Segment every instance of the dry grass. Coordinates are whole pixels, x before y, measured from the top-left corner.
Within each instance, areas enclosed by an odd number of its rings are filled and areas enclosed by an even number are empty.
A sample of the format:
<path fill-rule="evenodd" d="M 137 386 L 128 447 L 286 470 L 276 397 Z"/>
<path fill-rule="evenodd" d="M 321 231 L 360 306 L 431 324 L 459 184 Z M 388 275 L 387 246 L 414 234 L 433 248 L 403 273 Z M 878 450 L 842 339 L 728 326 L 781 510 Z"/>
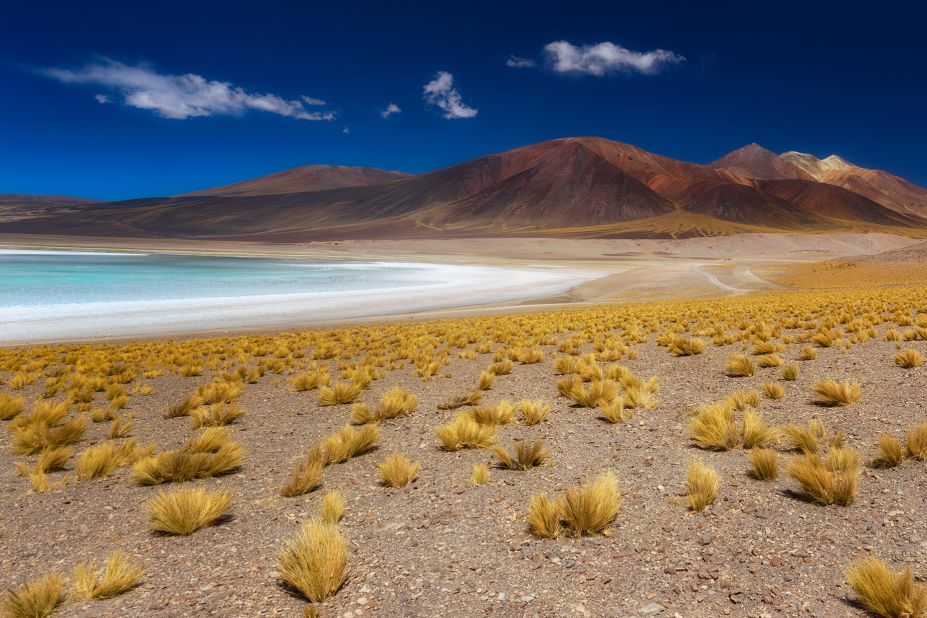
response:
<path fill-rule="evenodd" d="M 286 543 L 279 557 L 279 569 L 281 578 L 287 585 L 300 593 L 311 602 L 320 602 L 333 595 L 342 587 L 347 575 L 347 544 L 341 533 L 332 525 L 317 521 L 312 521 L 303 525 L 296 536 Z"/>
<path fill-rule="evenodd" d="M 777 354 L 769 354 L 758 357 L 757 364 L 760 368 L 766 368 L 777 367 L 782 366 L 784 362 L 782 358 Z"/>
<path fill-rule="evenodd" d="M 188 416 L 195 410 L 203 405 L 203 401 L 196 393 L 187 397 L 175 404 L 170 405 L 164 414 L 165 418 L 175 418 L 184 416 Z"/>
<path fill-rule="evenodd" d="M 81 440 L 86 429 L 87 419 L 83 416 L 65 421 L 70 404 L 69 400 L 58 402 L 37 401 L 30 415 L 18 415 L 12 422 L 10 428 L 13 433 L 13 450 L 14 454 L 32 455 L 47 449 L 74 444 Z"/>
<path fill-rule="evenodd" d="M 690 464 L 687 471 L 687 497 L 688 507 L 695 512 L 701 512 L 716 499 L 719 487 L 719 481 L 717 473 L 713 468 L 697 460 L 693 460 Z"/>
<path fill-rule="evenodd" d="M 325 466 L 324 456 L 319 449 L 304 457 L 300 464 L 293 472 L 289 481 L 281 487 L 280 494 L 285 497 L 295 497 L 311 492 L 319 486 Z"/>
<path fill-rule="evenodd" d="M 497 430 L 496 425 L 481 424 L 474 420 L 470 414 L 461 413 L 450 423 L 436 428 L 436 433 L 444 448 L 449 451 L 455 451 L 465 448 L 483 448 L 491 446 L 494 442 Z"/>
<path fill-rule="evenodd" d="M 908 453 L 910 457 L 918 461 L 924 461 L 927 457 L 927 424 L 922 424 L 906 433 L 906 444 Z"/>
<path fill-rule="evenodd" d="M 616 423 L 632 419 L 635 416 L 633 410 L 626 408 L 624 398 L 620 397 L 599 407 L 600 417 L 612 423 Z"/>
<path fill-rule="evenodd" d="M 54 447 L 42 451 L 39 456 L 36 466 L 36 468 L 44 472 L 55 471 L 64 469 L 67 463 L 73 454 L 73 449 L 70 447 Z"/>
<path fill-rule="evenodd" d="M 686 356 L 695 355 L 703 353 L 708 344 L 703 340 L 698 338 L 691 338 L 687 339 L 682 337 L 675 337 L 669 347 L 671 353 L 677 356 Z"/>
<path fill-rule="evenodd" d="M 61 575 L 51 574 L 31 581 L 15 589 L 8 590 L 4 596 L 1 607 L 5 618 L 42 618 L 51 614 L 64 600 L 64 586 L 65 580 Z"/>
<path fill-rule="evenodd" d="M 333 525 L 339 523 L 343 517 L 345 506 L 345 501 L 343 496 L 339 490 L 329 490 L 323 497 L 320 509 L 320 518 L 324 523 Z"/>
<path fill-rule="evenodd" d="M 793 363 L 784 365 L 780 373 L 783 380 L 789 381 L 793 381 L 797 379 L 800 373 L 800 369 L 798 365 Z"/>
<path fill-rule="evenodd" d="M 493 451 L 498 459 L 500 466 L 507 469 L 524 471 L 544 464 L 549 458 L 549 453 L 545 447 L 543 440 L 539 439 L 529 444 L 521 440 L 516 444 L 514 456 L 510 454 L 504 449 L 498 446 L 494 447 Z"/>
<path fill-rule="evenodd" d="M 437 406 L 439 410 L 449 410 L 467 406 L 472 406 L 476 405 L 481 401 L 483 393 L 479 390 L 475 390 L 465 395 L 453 397 L 441 403 Z"/>
<path fill-rule="evenodd" d="M 478 384 L 477 388 L 481 391 L 485 391 L 490 389 L 492 387 L 496 374 L 489 371 L 483 371 L 480 375 L 478 380 Z"/>
<path fill-rule="evenodd" d="M 132 479 L 140 485 L 154 485 L 169 482 L 184 482 L 196 479 L 217 476 L 230 472 L 238 467 L 244 454 L 242 447 L 236 442 L 226 442 L 213 452 L 192 452 L 182 449 L 164 452 L 141 458 L 133 464 Z"/>
<path fill-rule="evenodd" d="M 380 437 L 381 431 L 377 425 L 365 425 L 356 429 L 350 425 L 344 425 L 339 432 L 328 436 L 322 441 L 322 449 L 327 463 L 342 463 L 373 449 Z"/>
<path fill-rule="evenodd" d="M 516 407 L 518 414 L 525 425 L 531 426 L 539 424 L 547 419 L 551 410 L 551 406 L 541 400 L 532 400 L 524 399 L 519 402 Z"/>
<path fill-rule="evenodd" d="M 75 567 L 72 578 L 74 588 L 78 595 L 87 599 L 105 599 L 115 597 L 133 588 L 144 573 L 141 568 L 133 564 L 122 554 L 114 551 L 107 559 L 104 565 L 100 565 L 95 561 L 88 563 L 81 563 Z"/>
<path fill-rule="evenodd" d="M 84 481 L 89 479 L 106 477 L 119 467 L 131 465 L 143 457 L 150 457 L 154 449 L 154 446 L 140 447 L 134 439 L 122 443 L 110 442 L 105 442 L 95 446 L 86 448 L 77 459 L 75 467 L 78 480 Z"/>
<path fill-rule="evenodd" d="M 742 354 L 736 354 L 731 356 L 727 360 L 726 365 L 727 375 L 734 377 L 748 377 L 754 375 L 756 367 L 753 361 L 749 356 Z"/>
<path fill-rule="evenodd" d="M 855 498 L 860 471 L 858 455 L 847 448 L 832 449 L 827 458 L 823 460 L 817 455 L 810 454 L 791 460 L 787 469 L 788 474 L 801 485 L 803 494 L 811 501 L 825 506 L 835 504 L 846 506 L 852 503 Z"/>
<path fill-rule="evenodd" d="M 528 523 L 533 534 L 541 538 L 554 538 L 560 535 L 563 530 L 561 523 L 561 503 L 550 500 L 546 492 L 533 496 L 529 504 Z"/>
<path fill-rule="evenodd" d="M 850 382 L 848 381 L 838 382 L 834 380 L 825 380 L 814 383 L 814 391 L 818 396 L 814 403 L 819 405 L 831 407 L 836 406 L 848 406 L 858 401 L 861 394 L 861 387 L 859 382 Z"/>
<path fill-rule="evenodd" d="M 516 419 L 515 412 L 515 408 L 510 401 L 504 400 L 493 407 L 485 407 L 473 408 L 467 413 L 478 423 L 484 425 L 500 426 L 514 423 Z"/>
<path fill-rule="evenodd" d="M 411 414 L 415 409 L 418 401 L 417 396 L 398 387 L 394 387 L 386 392 L 381 398 L 376 409 L 371 410 L 362 404 L 355 404 L 352 408 L 352 421 L 357 424 L 364 424 L 374 422 L 380 422 Z"/>
<path fill-rule="evenodd" d="M 482 485 L 489 481 L 491 477 L 491 472 L 488 465 L 484 464 L 474 464 L 472 467 L 471 476 L 469 480 L 472 485 Z"/>
<path fill-rule="evenodd" d="M 762 387 L 764 395 L 768 398 L 774 400 L 781 399 L 784 395 L 784 388 L 780 384 L 776 383 L 765 383 Z"/>
<path fill-rule="evenodd" d="M 924 358 L 917 349 L 910 348 L 902 351 L 895 355 L 894 360 L 895 364 L 906 369 L 915 368 L 924 364 Z"/>
<path fill-rule="evenodd" d="M 741 433 L 734 420 L 734 408 L 727 402 L 717 402 L 701 407 L 690 421 L 690 431 L 692 438 L 700 448 L 712 450 L 727 450 L 738 447 L 741 442 Z"/>
<path fill-rule="evenodd" d="M 860 603 L 866 610 L 884 618 L 922 618 L 927 615 L 927 588 L 924 584 L 915 582 L 909 566 L 898 572 L 892 571 L 879 559 L 871 556 L 855 563 L 846 569 L 845 576 L 859 598 Z"/>
<path fill-rule="evenodd" d="M 892 468 L 902 464 L 906 456 L 906 452 L 904 447 L 898 439 L 890 435 L 883 435 L 878 438 L 879 453 L 872 462 L 872 466 L 876 468 Z"/>
<path fill-rule="evenodd" d="M 215 427 L 227 425 L 235 422 L 244 415 L 244 411 L 238 404 L 221 402 L 196 409 L 190 415 L 192 427 L 195 429 L 203 427 Z"/>
<path fill-rule="evenodd" d="M 394 452 L 378 465 L 378 469 L 379 477 L 382 483 L 389 487 L 404 487 L 415 479 L 420 469 L 420 462 L 413 462 L 404 455 L 398 452 Z"/>
<path fill-rule="evenodd" d="M 774 449 L 753 447 L 748 456 L 751 466 L 751 476 L 756 479 L 765 481 L 777 478 L 778 474 L 778 454 Z"/>
<path fill-rule="evenodd" d="M 160 491 L 157 496 L 145 504 L 150 517 L 150 527 L 153 531 L 171 535 L 189 535 L 202 528 L 217 523 L 225 516 L 231 501 L 231 494 L 227 491 L 210 491 L 200 488 L 183 488 Z"/>
<path fill-rule="evenodd" d="M 603 532 L 612 521 L 616 518 L 622 502 L 616 478 L 612 473 L 606 473 L 601 475 L 593 481 L 574 488 L 567 489 L 560 505 L 561 516 L 566 528 L 577 536 Z"/>
<path fill-rule="evenodd" d="M 742 444 L 744 448 L 751 449 L 757 447 L 764 447 L 777 441 L 779 433 L 777 429 L 770 427 L 766 425 L 761 414 L 753 409 L 746 409 L 743 414 L 743 440 Z"/>
<path fill-rule="evenodd" d="M 584 385 L 581 379 L 571 381 L 571 386 L 569 392 L 569 397 L 578 405 L 582 407 L 595 408 L 606 404 L 612 401 L 617 397 L 619 388 L 618 383 L 612 380 L 595 380 L 589 383 L 588 387 Z"/>
<path fill-rule="evenodd" d="M 790 440 L 790 448 L 793 450 L 798 450 L 806 454 L 816 454 L 819 449 L 819 441 L 825 436 L 826 430 L 824 426 L 820 421 L 812 420 L 805 427 L 793 424 L 787 425 L 781 429 Z"/>
<path fill-rule="evenodd" d="M 339 382 L 330 386 L 320 387 L 319 392 L 318 403 L 322 406 L 329 406 L 354 402 L 363 390 L 362 386 L 354 382 L 345 383 Z"/>
<path fill-rule="evenodd" d="M 24 409 L 24 401 L 22 396 L 15 396 L 5 393 L 0 393 L 0 421 L 8 421 L 19 415 Z"/>

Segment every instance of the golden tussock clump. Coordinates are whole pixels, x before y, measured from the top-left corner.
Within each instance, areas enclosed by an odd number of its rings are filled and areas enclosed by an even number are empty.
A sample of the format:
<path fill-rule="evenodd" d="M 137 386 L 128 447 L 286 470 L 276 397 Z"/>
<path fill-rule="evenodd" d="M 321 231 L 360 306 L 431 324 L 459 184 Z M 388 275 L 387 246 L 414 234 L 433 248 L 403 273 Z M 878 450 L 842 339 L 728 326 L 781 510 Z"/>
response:
<path fill-rule="evenodd" d="M 0 393 L 0 421 L 7 421 L 12 419 L 24 411 L 24 399 L 20 396 L 13 396 L 6 393 Z"/>
<path fill-rule="evenodd" d="M 727 375 L 734 377 L 748 377 L 754 375 L 756 368 L 754 362 L 750 357 L 743 354 L 736 354 L 731 356 L 727 360 L 726 365 Z"/>
<path fill-rule="evenodd" d="M 826 429 L 823 423 L 818 420 L 811 420 L 806 427 L 793 424 L 787 425 L 782 428 L 783 432 L 790 438 L 790 448 L 793 450 L 798 450 L 806 454 L 814 454 L 818 452 L 819 448 L 818 440 L 823 439 L 826 433 Z"/>
<path fill-rule="evenodd" d="M 347 575 L 347 544 L 343 536 L 335 526 L 319 521 L 311 521 L 304 524 L 294 538 L 286 542 L 278 558 L 281 579 L 289 586 L 300 593 L 310 601 L 318 603 L 335 594 L 342 587 Z"/>
<path fill-rule="evenodd" d="M 280 494 L 285 497 L 293 497 L 303 495 L 312 491 L 318 487 L 322 477 L 325 466 L 325 462 L 324 455 L 319 448 L 310 452 L 293 472 L 289 481 L 281 487 Z"/>
<path fill-rule="evenodd" d="M 63 470 L 68 461 L 73 454 L 73 448 L 69 447 L 54 447 L 43 450 L 40 454 L 36 466 L 36 468 L 44 472 Z"/>
<path fill-rule="evenodd" d="M 826 380 L 815 383 L 814 387 L 814 391 L 818 396 L 815 402 L 819 405 L 831 407 L 836 406 L 848 406 L 858 401 L 861 394 L 861 387 L 859 382 L 850 382 L 848 381 L 838 382 L 834 380 Z"/>
<path fill-rule="evenodd" d="M 800 373 L 799 365 L 792 363 L 784 365 L 780 373 L 783 380 L 789 381 L 793 381 L 797 379 Z"/>
<path fill-rule="evenodd" d="M 63 477 L 54 482 L 50 481 L 46 471 L 42 469 L 41 463 L 37 464 L 34 468 L 30 468 L 26 465 L 22 463 L 17 463 L 16 466 L 20 475 L 28 479 L 32 487 L 33 493 L 42 493 L 63 488 L 70 482 L 71 478 L 69 475 Z"/>
<path fill-rule="evenodd" d="M 765 383 L 762 388 L 765 396 L 770 399 L 776 400 L 781 399 L 784 395 L 784 388 L 780 384 L 776 383 Z"/>
<path fill-rule="evenodd" d="M 565 527 L 578 536 L 603 532 L 611 522 L 615 519 L 622 504 L 622 499 L 615 476 L 609 472 L 599 476 L 593 481 L 574 488 L 567 489 L 564 496 L 560 502 L 560 514 Z"/>
<path fill-rule="evenodd" d="M 356 428 L 346 424 L 336 433 L 325 437 L 322 443 L 322 449 L 327 463 L 343 463 L 354 457 L 372 450 L 375 446 L 381 435 L 379 427 L 373 423 Z"/>
<path fill-rule="evenodd" d="M 760 393 L 754 389 L 750 391 L 738 391 L 732 394 L 725 400 L 729 405 L 733 406 L 735 410 L 741 411 L 758 406 L 760 402 Z"/>
<path fill-rule="evenodd" d="M 701 512 L 716 499 L 719 487 L 719 481 L 717 473 L 713 468 L 697 460 L 693 460 L 690 464 L 687 471 L 687 495 L 688 507 L 695 512 Z"/>
<path fill-rule="evenodd" d="M 504 400 L 493 407 L 472 408 L 468 413 L 476 422 L 482 425 L 492 425 L 497 426 L 510 424 L 515 422 L 515 408 L 509 400 Z"/>
<path fill-rule="evenodd" d="M 776 479 L 778 475 L 778 454 L 774 449 L 753 447 L 748 456 L 751 465 L 751 469 L 750 473 L 753 478 L 764 481 Z"/>
<path fill-rule="evenodd" d="M 782 366 L 784 362 L 782 358 L 777 354 L 767 354 L 759 357 L 757 361 L 757 365 L 762 368 L 766 368 L 777 367 Z"/>
<path fill-rule="evenodd" d="M 228 429 L 220 426 L 214 427 L 206 427 L 199 433 L 194 436 L 188 437 L 183 449 L 189 453 L 205 452 L 206 453 L 214 453 L 220 449 L 222 445 L 230 441 L 230 435 Z"/>
<path fill-rule="evenodd" d="M 65 421 L 71 401 L 66 400 L 56 402 L 36 401 L 32 412 L 27 415 L 20 414 L 13 419 L 9 429 L 13 432 L 13 452 L 17 454 L 32 455 L 48 448 L 71 445 L 81 440 L 86 429 L 87 419 L 83 416 Z"/>
<path fill-rule="evenodd" d="M 634 411 L 625 407 L 624 397 L 620 397 L 615 400 L 606 404 L 599 406 L 600 417 L 612 423 L 617 423 L 634 418 Z"/>
<path fill-rule="evenodd" d="M 194 429 L 205 427 L 216 427 L 230 424 L 235 422 L 244 415 L 244 411 L 239 405 L 232 403 L 215 403 L 206 407 L 202 407 L 195 410 L 190 414 L 191 424 Z"/>
<path fill-rule="evenodd" d="M 910 567 L 898 572 L 890 570 L 881 560 L 871 556 L 853 564 L 845 570 L 845 576 L 859 598 L 860 603 L 866 610 L 884 618 L 920 618 L 927 615 L 927 586 L 915 582 Z"/>
<path fill-rule="evenodd" d="M 224 443 L 213 451 L 203 452 L 191 452 L 185 449 L 167 451 L 141 458 L 133 464 L 132 479 L 140 485 L 154 485 L 169 482 L 184 482 L 196 479 L 222 475 L 230 472 L 238 467 L 245 452 L 239 443 L 230 441 Z"/>
<path fill-rule="evenodd" d="M 905 448 L 898 439 L 890 435 L 883 435 L 878 438 L 879 453 L 872 462 L 872 466 L 876 468 L 891 468 L 900 465 L 904 460 L 906 456 Z"/>
<path fill-rule="evenodd" d="M 815 360 L 817 356 L 817 350 L 812 346 L 805 346 L 799 359 L 799 360 L 806 361 Z"/>
<path fill-rule="evenodd" d="M 471 475 L 469 482 L 474 485 L 480 485 L 484 484 L 490 480 L 491 474 L 489 467 L 485 464 L 473 464 Z"/>
<path fill-rule="evenodd" d="M 496 375 L 505 375 L 509 374 L 512 370 L 514 366 L 511 360 L 507 359 L 491 364 L 488 368 L 488 371 Z"/>
<path fill-rule="evenodd" d="M 501 467 L 513 470 L 519 470 L 523 471 L 544 464 L 549 458 L 549 453 L 545 447 L 543 440 L 539 439 L 529 444 L 521 440 L 516 444 L 514 457 L 501 447 L 497 446 L 492 449 L 498 459 Z"/>
<path fill-rule="evenodd" d="M 922 461 L 927 459 L 927 424 L 921 424 L 914 429 L 909 431 L 906 435 L 906 444 L 909 456 L 918 461 Z"/>
<path fill-rule="evenodd" d="M 417 396 L 397 386 L 386 391 L 380 399 L 378 407 L 372 411 L 362 404 L 355 404 L 352 408 L 352 421 L 358 424 L 364 424 L 372 422 L 379 422 L 392 419 L 410 414 L 415 410 L 418 400 Z"/>
<path fill-rule="evenodd" d="M 202 406 L 204 402 L 196 393 L 187 397 L 175 404 L 170 405 L 164 414 L 165 418 L 175 418 L 183 416 L 188 416 L 195 410 Z"/>
<path fill-rule="evenodd" d="M 612 380 L 596 380 L 589 383 L 588 388 L 584 385 L 581 379 L 576 380 L 574 379 L 571 383 L 568 396 L 578 405 L 582 407 L 595 408 L 608 403 L 614 400 L 618 394 L 619 384 Z"/>
<path fill-rule="evenodd" d="M 477 404 L 481 401 L 483 393 L 479 390 L 475 390 L 465 395 L 453 397 L 443 402 L 437 406 L 439 410 L 445 410 L 456 409 L 461 407 L 478 405 Z"/>
<path fill-rule="evenodd" d="M 115 417 L 115 411 L 110 408 L 95 408 L 90 411 L 90 417 L 93 423 L 111 422 Z"/>
<path fill-rule="evenodd" d="M 700 448 L 712 450 L 727 450 L 735 448 L 741 444 L 741 433 L 734 420 L 734 407 L 727 402 L 716 402 L 700 408 L 689 423 L 692 438 Z"/>
<path fill-rule="evenodd" d="M 157 496 L 145 504 L 150 517 L 150 527 L 153 531 L 171 535 L 189 535 L 201 528 L 215 524 L 225 516 L 231 501 L 231 494 L 227 491 L 207 491 L 201 488 L 183 488 L 160 491 Z"/>
<path fill-rule="evenodd" d="M 462 412 L 451 422 L 436 428 L 436 433 L 444 448 L 449 451 L 455 451 L 465 448 L 483 448 L 491 446 L 494 442 L 497 429 L 496 425 L 482 424 L 475 421 L 471 415 Z"/>
<path fill-rule="evenodd" d="M 107 431 L 107 438 L 112 439 L 125 438 L 133 431 L 135 426 L 133 422 L 134 416 L 133 414 L 128 414 L 125 418 L 121 417 L 115 418 L 110 425 Z"/>
<path fill-rule="evenodd" d="M 658 404 L 657 394 L 659 389 L 659 384 L 655 375 L 645 381 L 635 376 L 629 375 L 621 380 L 621 384 L 624 389 L 623 399 L 625 406 L 632 409 L 637 408 L 648 410 L 654 409 Z"/>
<path fill-rule="evenodd" d="M 763 447 L 775 442 L 778 438 L 779 433 L 777 429 L 769 427 L 766 425 L 761 414 L 753 409 L 746 409 L 743 414 L 743 419 L 742 423 L 743 427 L 743 448 L 751 449 L 755 447 Z"/>
<path fill-rule="evenodd" d="M 388 487 L 404 487 L 415 479 L 420 469 L 420 462 L 412 462 L 404 455 L 398 452 L 394 452 L 378 465 L 378 472 L 381 482 Z"/>
<path fill-rule="evenodd" d="M 324 523 L 334 525 L 341 521 L 343 517 L 345 506 L 344 498 L 340 491 L 336 490 L 329 490 L 323 497 L 320 509 L 320 518 Z"/>
<path fill-rule="evenodd" d="M 559 356 L 554 359 L 553 366 L 555 374 L 560 375 L 570 374 L 574 372 L 576 365 L 576 359 L 571 356 Z"/>
<path fill-rule="evenodd" d="M 523 399 L 517 404 L 516 408 L 522 422 L 526 425 L 531 426 L 539 424 L 547 419 L 551 410 L 551 406 L 541 400 L 533 400 Z"/>
<path fill-rule="evenodd" d="M 120 552 L 113 552 L 107 559 L 104 565 L 100 565 L 95 561 L 79 564 L 75 567 L 72 578 L 74 588 L 78 595 L 87 599 L 105 599 L 115 597 L 135 587 L 144 573 L 141 568 L 133 564 Z"/>
<path fill-rule="evenodd" d="M 303 392 L 317 389 L 321 386 L 328 386 L 331 382 L 331 377 L 326 369 L 316 369 L 316 370 L 294 376 L 290 380 L 290 384 L 296 392 Z"/>
<path fill-rule="evenodd" d="M 904 350 L 896 355 L 894 358 L 895 363 L 900 367 L 907 369 L 919 367 L 924 364 L 924 357 L 916 349 L 910 348 Z"/>
<path fill-rule="evenodd" d="M 151 445 L 145 447 L 139 446 L 136 441 L 133 439 L 122 443 L 106 442 L 84 449 L 76 460 L 75 470 L 78 480 L 84 481 L 89 479 L 106 477 L 119 467 L 132 465 L 141 458 L 151 456 L 155 447 Z"/>
<path fill-rule="evenodd" d="M 57 574 L 50 574 L 26 583 L 18 588 L 6 591 L 1 606 L 4 618 L 42 618 L 51 614 L 64 600 L 64 588 L 65 578 Z"/>
<path fill-rule="evenodd" d="M 817 455 L 806 455 L 792 460 L 787 469 L 788 474 L 801 485 L 803 494 L 810 500 L 821 505 L 836 504 L 846 506 L 852 503 L 855 498 L 860 471 L 858 454 L 846 448 L 833 448 L 823 460 Z"/>
<path fill-rule="evenodd" d="M 675 337 L 669 346 L 670 352 L 676 356 L 684 356 L 697 355 L 703 353 L 708 345 L 704 340 L 697 338 L 691 338 L 687 339 L 683 337 Z"/>
<path fill-rule="evenodd" d="M 549 499 L 548 494 L 544 492 L 533 496 L 529 504 L 528 523 L 532 533 L 541 538 L 554 538 L 562 534 L 561 517 L 561 505 L 557 502 Z"/>
<path fill-rule="evenodd" d="M 492 387 L 496 374 L 488 371 L 484 371 L 479 375 L 478 386 L 477 388 L 481 391 L 485 391 L 488 390 Z"/>
<path fill-rule="evenodd" d="M 346 383 L 342 382 L 338 382 L 330 386 L 320 387 L 319 392 L 318 403 L 322 406 L 329 406 L 354 402 L 361 393 L 363 389 L 361 385 L 353 382 Z"/>

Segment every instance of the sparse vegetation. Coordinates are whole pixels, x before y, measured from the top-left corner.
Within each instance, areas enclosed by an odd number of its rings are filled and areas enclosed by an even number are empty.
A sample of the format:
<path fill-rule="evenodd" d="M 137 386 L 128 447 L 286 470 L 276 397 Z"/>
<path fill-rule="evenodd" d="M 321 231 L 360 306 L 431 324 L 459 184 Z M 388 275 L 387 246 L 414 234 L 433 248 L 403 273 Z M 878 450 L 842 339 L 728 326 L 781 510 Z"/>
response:
<path fill-rule="evenodd" d="M 905 448 L 898 439 L 890 435 L 883 435 L 878 438 L 879 453 L 872 463 L 873 467 L 880 468 L 890 468 L 895 467 L 903 463 L 906 455 Z"/>
<path fill-rule="evenodd" d="M 861 394 L 861 387 L 859 382 L 851 382 L 847 381 L 839 382 L 832 380 L 826 380 L 815 383 L 814 390 L 817 395 L 816 404 L 824 406 L 848 406 L 858 401 Z"/>
<path fill-rule="evenodd" d="M 474 485 L 482 485 L 489 481 L 491 477 L 491 472 L 489 468 L 486 464 L 474 464 L 471 472 L 470 483 Z"/>
<path fill-rule="evenodd" d="M 909 369 L 919 367 L 924 364 L 924 358 L 917 349 L 910 348 L 902 351 L 895 355 L 894 360 L 897 365 L 902 368 Z"/>
<path fill-rule="evenodd" d="M 822 505 L 836 504 L 846 506 L 852 503 L 855 498 L 860 471 L 858 454 L 845 448 L 832 448 L 827 457 L 823 459 L 815 454 L 808 454 L 791 460 L 787 469 L 788 474 L 800 484 L 803 494 L 810 500 Z"/>
<path fill-rule="evenodd" d="M 493 451 L 499 461 L 500 466 L 512 470 L 528 470 L 534 467 L 542 465 L 549 459 L 549 454 L 544 445 L 543 440 L 538 439 L 529 444 L 523 441 L 516 442 L 514 457 L 504 449 L 498 446 L 494 447 Z"/>
<path fill-rule="evenodd" d="M 878 558 L 871 556 L 851 565 L 845 572 L 846 578 L 858 596 L 861 604 L 865 609 L 883 618 L 918 618 L 927 615 L 927 586 L 914 580 L 911 570 L 907 567 L 899 572 L 892 571 Z"/>
<path fill-rule="evenodd" d="M 2 606 L 4 618 L 43 618 L 51 614 L 64 600 L 64 578 L 56 574 L 51 574 L 31 581 L 16 589 L 8 590 L 4 596 Z"/>
<path fill-rule="evenodd" d="M 623 501 L 618 488 L 617 480 L 613 474 L 607 473 L 601 475 L 593 481 L 567 490 L 559 506 L 560 515 L 566 528 L 575 535 L 584 535 L 603 532 L 616 517 Z"/>
<path fill-rule="evenodd" d="M 380 479 L 383 484 L 389 487 L 404 487 L 415 479 L 420 469 L 420 462 L 413 462 L 404 455 L 398 452 L 394 452 L 387 457 L 384 461 L 379 464 L 378 469 Z"/>
<path fill-rule="evenodd" d="M 72 579 L 75 590 L 81 597 L 88 599 L 106 599 L 120 595 L 136 586 L 143 573 L 141 568 L 131 563 L 125 555 L 119 552 L 113 552 L 102 566 L 95 562 L 78 564 L 75 568 Z"/>
<path fill-rule="evenodd" d="M 231 501 L 231 494 L 227 491 L 210 491 L 200 488 L 180 488 L 160 491 L 155 498 L 151 499 L 146 505 L 150 518 L 150 526 L 153 531 L 171 535 L 187 536 L 204 527 L 215 524 L 225 516 Z"/>
<path fill-rule="evenodd" d="M 727 360 L 726 368 L 729 376 L 736 377 L 748 377 L 754 375 L 756 367 L 753 361 L 749 356 L 742 354 L 736 354 L 731 356 Z"/>
<path fill-rule="evenodd" d="M 444 448 L 449 451 L 455 451 L 465 448 L 483 448 L 491 446 L 494 442 L 497 429 L 495 425 L 479 423 L 468 414 L 459 414 L 451 423 L 438 427 L 436 433 Z"/>
<path fill-rule="evenodd" d="M 688 467 L 687 474 L 688 507 L 695 512 L 701 512 L 716 499 L 719 487 L 719 481 L 717 473 L 713 468 L 697 460 L 693 460 Z"/>
<path fill-rule="evenodd" d="M 310 521 L 302 526 L 295 538 L 286 543 L 279 557 L 281 579 L 289 586 L 300 593 L 311 602 L 320 602 L 333 595 L 342 587 L 347 575 L 347 543 L 335 526 L 319 521 Z"/>
<path fill-rule="evenodd" d="M 755 479 L 764 481 L 776 479 L 778 475 L 778 454 L 774 449 L 753 447 L 748 456 L 751 466 L 751 474 Z"/>

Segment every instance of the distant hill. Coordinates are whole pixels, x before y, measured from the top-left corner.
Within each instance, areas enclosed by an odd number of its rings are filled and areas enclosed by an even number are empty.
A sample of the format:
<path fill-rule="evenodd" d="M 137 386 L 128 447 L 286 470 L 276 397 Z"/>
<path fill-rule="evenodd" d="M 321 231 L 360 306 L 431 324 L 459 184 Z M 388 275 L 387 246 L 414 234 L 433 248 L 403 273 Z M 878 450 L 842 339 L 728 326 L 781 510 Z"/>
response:
<path fill-rule="evenodd" d="M 653 154 L 631 145 L 592 137 L 553 140 L 487 156 L 416 176 L 367 168 L 308 166 L 240 183 L 180 196 L 83 205 L 76 209 L 47 212 L 13 221 L 0 221 L 0 232 L 295 241 L 319 239 L 522 235 L 580 237 L 682 237 L 764 231 L 882 231 L 927 236 L 927 190 L 885 172 L 861 169 L 833 156 L 823 160 L 797 153 L 778 155 L 753 143 L 704 166 Z"/>
<path fill-rule="evenodd" d="M 201 190 L 187 194 L 192 196 L 205 195 L 234 196 L 246 196 L 280 194 L 305 192 L 357 186 L 366 186 L 380 184 L 408 177 L 406 173 L 395 171 L 388 171 L 375 168 L 328 165 L 309 165 L 283 171 L 221 187 Z"/>

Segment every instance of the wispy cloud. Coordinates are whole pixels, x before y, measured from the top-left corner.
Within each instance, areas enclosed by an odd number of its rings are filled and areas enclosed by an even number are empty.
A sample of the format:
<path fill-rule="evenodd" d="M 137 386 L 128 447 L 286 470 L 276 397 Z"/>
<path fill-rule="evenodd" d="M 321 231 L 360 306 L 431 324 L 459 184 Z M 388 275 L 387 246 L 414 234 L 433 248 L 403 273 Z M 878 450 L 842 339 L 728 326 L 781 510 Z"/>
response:
<path fill-rule="evenodd" d="M 402 110 L 399 106 L 391 102 L 385 109 L 380 112 L 381 118 L 387 118 L 394 114 L 400 114 Z"/>
<path fill-rule="evenodd" d="M 552 69 L 557 72 L 601 76 L 616 72 L 654 74 L 670 65 L 685 62 L 686 58 L 671 51 L 660 49 L 644 52 L 633 51 L 611 42 L 604 42 L 591 45 L 577 46 L 564 40 L 549 43 L 544 47 L 544 51 L 551 63 Z"/>
<path fill-rule="evenodd" d="M 328 104 L 325 100 L 304 95 L 301 98 L 304 103 L 308 105 L 315 106 L 324 106 Z"/>
<path fill-rule="evenodd" d="M 107 95 L 103 94 L 96 94 L 94 97 L 97 102 L 101 104 L 108 104 L 112 102 L 111 98 Z"/>
<path fill-rule="evenodd" d="M 258 110 L 300 120 L 325 121 L 334 119 L 336 113 L 329 111 L 307 111 L 300 100 L 288 100 L 270 93 L 250 93 L 230 83 L 212 80 L 190 73 L 180 75 L 162 74 L 147 65 L 132 66 L 110 59 L 104 58 L 76 70 L 57 68 L 52 68 L 41 71 L 44 75 L 62 82 L 72 84 L 84 84 L 107 87 L 120 94 L 125 105 L 151 111 L 162 117 L 181 120 L 196 117 L 220 115 L 240 115 L 249 110 Z"/>
<path fill-rule="evenodd" d="M 478 109 L 466 105 L 462 100 L 461 94 L 454 86 L 454 79 L 451 73 L 444 71 L 439 71 L 433 80 L 426 84 L 423 89 L 423 97 L 428 104 L 436 106 L 443 112 L 442 116 L 448 119 L 471 118 L 478 114 Z"/>
<path fill-rule="evenodd" d="M 537 66 L 537 62 L 533 59 L 525 58 L 513 55 L 510 55 L 506 62 L 506 66 L 513 68 L 532 68 Z"/>

